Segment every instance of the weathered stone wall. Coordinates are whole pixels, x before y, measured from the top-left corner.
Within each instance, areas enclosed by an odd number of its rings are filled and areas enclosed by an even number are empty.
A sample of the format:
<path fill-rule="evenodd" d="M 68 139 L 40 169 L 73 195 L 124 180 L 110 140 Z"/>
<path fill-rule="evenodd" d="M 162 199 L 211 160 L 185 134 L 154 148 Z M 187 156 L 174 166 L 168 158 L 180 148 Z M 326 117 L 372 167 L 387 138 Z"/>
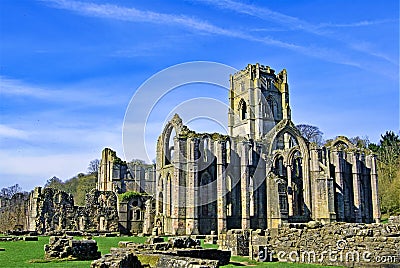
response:
<path fill-rule="evenodd" d="M 330 265 L 339 265 L 364 267 L 370 265 L 382 264 L 386 265 L 395 263 L 400 265 L 400 224 L 364 224 L 336 223 L 330 224 L 320 227 L 315 222 L 310 224 L 290 224 L 278 229 L 269 229 L 265 231 L 259 230 L 253 231 L 249 237 L 249 253 L 251 258 L 266 261 L 277 260 L 287 262 L 319 263 Z M 232 248 L 232 254 L 236 250 Z"/>
<path fill-rule="evenodd" d="M 94 260 L 100 258 L 102 254 L 98 251 L 97 242 L 94 240 L 74 240 L 72 236 L 65 236 L 61 237 L 55 236 L 49 237 L 49 244 L 46 244 L 44 248 L 45 252 L 45 258 L 49 259 L 60 258 L 75 258 L 79 260 Z"/>
<path fill-rule="evenodd" d="M 249 246 L 250 230 L 246 230 L 234 229 L 233 230 L 229 230 L 226 234 L 220 234 L 218 239 L 219 249 L 226 250 L 230 250 L 234 256 L 247 256 L 249 253 Z"/>
<path fill-rule="evenodd" d="M 75 213 L 74 200 L 72 195 L 60 190 L 51 188 L 43 188 L 38 187 L 34 190 L 39 194 L 29 200 L 37 206 L 32 210 L 28 211 L 30 218 L 35 220 L 35 229 L 31 231 L 37 231 L 40 233 L 44 233 L 48 231 L 59 230 L 76 230 Z"/>
<path fill-rule="evenodd" d="M 26 219 L 25 221 L 27 206 L 27 202 L 28 196 L 25 194 L 19 193 L 14 195 L 11 199 L 2 198 L 1 202 L 2 204 L 0 208 L 0 231 L 2 232 L 10 230 L 25 230 L 27 226 L 26 225 Z"/>
<path fill-rule="evenodd" d="M 117 156 L 116 152 L 109 148 L 105 148 L 102 152 L 102 158 L 100 163 L 98 176 L 97 189 L 101 191 L 114 191 L 119 193 L 123 193 L 128 191 L 145 192 L 150 194 L 154 194 L 155 184 L 155 166 L 152 164 L 146 164 L 141 161 L 137 161 L 129 162 L 123 161 Z"/>
<path fill-rule="evenodd" d="M 117 197 L 115 193 L 111 191 L 99 191 L 94 189 L 86 195 L 85 203 L 85 207 L 77 207 L 76 214 L 76 218 L 78 230 L 97 231 L 105 231 L 114 232 L 118 231 L 118 216 Z"/>
<path fill-rule="evenodd" d="M 155 205 L 154 201 L 150 195 L 137 195 L 132 197 L 128 200 L 119 200 L 119 224 L 120 232 L 124 234 L 136 234 L 140 233 L 151 234 L 152 229 L 153 225 L 155 210 L 153 207 Z"/>
<path fill-rule="evenodd" d="M 115 193 L 110 191 L 99 191 L 94 189 L 86 195 L 85 206 L 75 206 L 73 196 L 63 191 L 57 189 L 36 187 L 30 194 L 16 194 L 10 199 L 2 199 L 2 207 L 0 207 L 0 232 L 20 230 L 36 231 L 40 234 L 52 232 L 78 231 L 102 231 L 113 232 L 118 231 L 118 214 L 117 197 Z"/>

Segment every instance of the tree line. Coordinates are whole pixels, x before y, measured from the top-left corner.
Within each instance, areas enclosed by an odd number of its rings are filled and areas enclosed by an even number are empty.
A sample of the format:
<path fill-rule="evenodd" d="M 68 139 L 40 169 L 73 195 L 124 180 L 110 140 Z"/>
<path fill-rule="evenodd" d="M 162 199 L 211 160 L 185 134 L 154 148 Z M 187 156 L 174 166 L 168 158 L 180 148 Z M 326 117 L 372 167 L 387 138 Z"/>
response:
<path fill-rule="evenodd" d="M 88 192 L 94 188 L 96 188 L 97 177 L 100 161 L 97 159 L 90 161 L 88 168 L 88 174 L 80 173 L 74 177 L 63 182 L 61 179 L 55 176 L 49 179 L 44 186 L 45 188 L 47 187 L 61 190 L 72 194 L 74 197 L 75 204 L 80 206 L 84 205 L 85 201 L 85 197 Z"/>
<path fill-rule="evenodd" d="M 400 136 L 391 131 L 387 131 L 385 134 L 381 135 L 381 138 L 378 144 L 369 144 L 368 148 L 374 152 L 377 156 L 377 160 L 379 187 L 379 196 L 382 214 L 383 213 L 390 215 L 400 214 Z"/>

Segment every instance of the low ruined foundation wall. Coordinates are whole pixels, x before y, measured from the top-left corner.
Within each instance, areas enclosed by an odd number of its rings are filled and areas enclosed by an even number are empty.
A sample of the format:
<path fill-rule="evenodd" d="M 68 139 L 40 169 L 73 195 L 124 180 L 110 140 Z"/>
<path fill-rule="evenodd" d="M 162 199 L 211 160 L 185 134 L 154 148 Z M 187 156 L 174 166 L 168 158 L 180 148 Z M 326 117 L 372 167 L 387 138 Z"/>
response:
<path fill-rule="evenodd" d="M 231 229 L 225 234 L 219 234 L 218 241 L 219 249 L 224 250 L 230 250 L 233 256 L 248 256 L 249 254 L 249 241 L 251 230 Z"/>
<path fill-rule="evenodd" d="M 187 243 L 196 241 L 188 237 L 179 237 L 171 238 L 168 242 L 164 242 L 163 238 L 157 237 L 150 237 L 144 245 L 126 241 L 121 241 L 118 248 L 111 248 L 110 253 L 103 256 L 102 258 L 92 262 L 91 268 L 116 267 L 125 268 L 148 267 L 154 268 L 158 267 L 162 268 L 166 267 L 187 268 L 217 268 L 229 263 L 231 255 L 231 251 L 223 251 L 215 249 L 204 249 L 199 247 L 199 243 Z"/>
<path fill-rule="evenodd" d="M 330 265 L 358 266 L 363 267 L 374 264 L 387 264 L 400 263 L 400 224 L 363 224 L 335 223 L 312 229 L 303 225 L 291 225 L 275 230 L 269 230 L 265 235 L 268 241 L 267 248 L 264 252 L 261 257 L 268 259 L 271 255 L 281 261 L 309 263 L 317 263 Z M 251 254 L 253 258 L 260 258 L 260 252 L 265 241 L 259 235 L 255 234 L 251 237 L 250 244 L 252 249 Z"/>
<path fill-rule="evenodd" d="M 63 237 L 52 236 L 49 240 L 49 244 L 46 244 L 44 249 L 45 251 L 45 258 L 50 259 L 75 258 L 79 260 L 92 260 L 100 258 L 101 254 L 98 250 L 97 242 L 94 240 L 74 240 L 72 236 L 61 236 Z"/>
<path fill-rule="evenodd" d="M 334 223 L 322 226 L 314 223 L 312 224 L 289 224 L 280 228 L 272 229 L 251 231 L 249 237 L 248 242 L 249 248 L 248 253 L 251 258 L 260 261 L 274 261 L 289 262 L 310 263 L 330 265 L 338 265 L 354 267 L 380 266 L 385 267 L 387 265 L 400 264 L 400 224 L 396 223 L 380 224 Z M 234 241 L 226 242 L 219 242 L 220 245 L 234 245 L 240 242 L 243 244 L 243 236 L 235 241 L 235 237 L 228 235 L 229 233 L 224 236 Z M 232 254 L 237 255 L 247 253 L 243 250 L 238 252 L 237 248 L 232 247 Z M 224 235 L 220 235 L 219 239 L 223 238 Z"/>

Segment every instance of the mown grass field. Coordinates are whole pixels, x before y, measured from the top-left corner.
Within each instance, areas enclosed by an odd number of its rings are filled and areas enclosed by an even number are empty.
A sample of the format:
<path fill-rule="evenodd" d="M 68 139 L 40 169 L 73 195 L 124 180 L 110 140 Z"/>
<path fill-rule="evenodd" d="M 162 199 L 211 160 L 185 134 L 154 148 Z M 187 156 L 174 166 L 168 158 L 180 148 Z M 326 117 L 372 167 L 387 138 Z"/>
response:
<path fill-rule="evenodd" d="M 39 241 L 24 241 L 0 242 L 0 248 L 4 248 L 6 251 L 0 251 L 0 267 L 69 267 L 86 268 L 90 267 L 91 261 L 73 261 L 45 262 L 44 255 L 44 245 L 48 243 L 50 237 L 39 237 Z M 232 257 L 231 264 L 222 267 L 234 267 L 250 265 L 253 267 L 287 267 L 291 268 L 304 267 L 323 267 L 323 266 L 304 264 L 274 263 L 258 263 L 247 258 L 243 257 Z M 145 237 L 95 237 L 94 239 L 97 241 L 99 249 L 102 254 L 109 253 L 110 247 L 117 247 L 119 241 L 131 241 L 139 243 L 143 243 L 146 239 Z M 203 246 L 209 248 L 215 248 L 217 245 L 205 245 L 202 243 Z"/>

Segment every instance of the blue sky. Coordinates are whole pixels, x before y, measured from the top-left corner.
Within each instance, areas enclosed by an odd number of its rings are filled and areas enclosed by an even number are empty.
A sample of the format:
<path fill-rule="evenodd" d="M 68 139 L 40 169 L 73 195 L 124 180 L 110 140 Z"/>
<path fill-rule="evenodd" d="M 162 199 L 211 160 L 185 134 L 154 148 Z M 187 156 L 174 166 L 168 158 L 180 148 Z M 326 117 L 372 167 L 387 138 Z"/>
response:
<path fill-rule="evenodd" d="M 371 1 L 365 0 L 339 1 L 254 1 L 246 0 L 224 1 L 113 1 L 109 0 L 89 1 L 50 0 L 46 1 L 20 0 L 0 0 L 0 188 L 18 183 L 26 190 L 45 183 L 51 176 L 57 176 L 64 180 L 86 170 L 90 160 L 100 158 L 102 147 L 112 147 L 122 156 L 122 126 L 126 109 L 132 96 L 140 85 L 157 72 L 176 64 L 191 61 L 214 61 L 242 70 L 248 63 L 259 63 L 270 66 L 277 71 L 286 68 L 288 72 L 292 118 L 296 124 L 305 123 L 318 126 L 323 132 L 326 139 L 339 135 L 356 136 L 368 136 L 372 142 L 377 142 L 381 133 L 387 130 L 399 131 L 399 3 L 395 0 Z M 203 97 L 212 97 L 227 103 L 226 93 L 210 88 L 198 87 L 197 91 L 181 91 L 179 97 L 194 97 L 196 92 Z M 160 133 L 162 129 L 154 128 L 153 133 Z"/>

